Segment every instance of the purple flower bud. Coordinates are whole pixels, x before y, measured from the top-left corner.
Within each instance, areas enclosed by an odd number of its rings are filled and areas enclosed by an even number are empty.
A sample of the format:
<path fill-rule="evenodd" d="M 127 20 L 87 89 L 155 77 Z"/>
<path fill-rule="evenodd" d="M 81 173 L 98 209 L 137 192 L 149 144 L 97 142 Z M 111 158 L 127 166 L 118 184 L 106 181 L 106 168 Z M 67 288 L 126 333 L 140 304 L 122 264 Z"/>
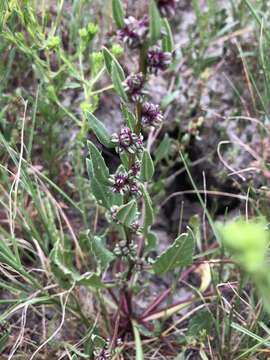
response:
<path fill-rule="evenodd" d="M 130 183 L 130 191 L 131 195 L 134 195 L 136 197 L 140 197 L 142 194 L 141 190 L 137 181 L 132 181 L 134 182 Z"/>
<path fill-rule="evenodd" d="M 122 29 L 118 30 L 117 34 L 120 40 L 127 44 L 131 49 L 133 49 L 137 47 L 143 42 L 148 30 L 149 21 L 147 16 L 144 16 L 142 19 L 138 20 L 132 16 L 130 16 L 124 20 L 125 24 L 125 25 Z"/>
<path fill-rule="evenodd" d="M 141 135 L 138 136 L 134 133 L 127 127 L 123 127 L 118 135 L 116 133 L 112 135 L 111 140 L 116 146 L 116 151 L 119 153 L 126 151 L 132 154 L 142 150 L 143 144 L 143 139 Z"/>
<path fill-rule="evenodd" d="M 118 206 L 112 206 L 110 209 L 110 216 L 111 220 L 116 221 L 114 222 L 118 222 L 117 217 L 117 215 L 119 208 Z"/>
<path fill-rule="evenodd" d="M 119 174 L 112 175 L 110 179 L 110 181 L 112 185 L 112 191 L 116 193 L 120 193 L 122 194 L 126 193 L 129 189 L 128 182 L 128 175 L 125 173 L 117 173 Z"/>
<path fill-rule="evenodd" d="M 167 52 L 165 52 L 160 48 L 158 46 L 152 47 L 154 48 L 149 49 L 147 56 L 147 65 L 150 72 L 155 74 L 156 75 L 157 75 L 159 71 L 163 71 L 167 69 L 171 62 L 171 57 L 172 59 L 171 53 Z"/>
<path fill-rule="evenodd" d="M 147 126 L 151 126 L 158 127 L 160 126 L 163 120 L 163 115 L 160 109 L 159 105 L 156 105 L 152 103 L 147 102 L 143 104 L 142 109 L 142 121 L 143 125 Z"/>
<path fill-rule="evenodd" d="M 108 360 L 111 356 L 109 350 L 105 349 L 102 349 L 97 355 L 96 353 L 95 360 Z"/>
<path fill-rule="evenodd" d="M 131 101 L 134 102 L 142 101 L 143 95 L 144 77 L 142 73 L 137 73 L 139 74 L 132 74 L 125 80 L 124 87 Z"/>
<path fill-rule="evenodd" d="M 177 3 L 179 1 L 175 0 L 157 0 L 157 4 L 160 12 L 164 17 L 171 17 L 175 15 Z"/>
<path fill-rule="evenodd" d="M 135 221 L 131 226 L 130 228 L 132 232 L 132 233 L 137 234 L 137 235 L 141 233 L 141 229 L 140 225 L 138 221 Z"/>
<path fill-rule="evenodd" d="M 130 170 L 129 172 L 130 176 L 135 177 L 139 174 L 141 166 L 139 161 L 135 161 L 132 165 Z"/>

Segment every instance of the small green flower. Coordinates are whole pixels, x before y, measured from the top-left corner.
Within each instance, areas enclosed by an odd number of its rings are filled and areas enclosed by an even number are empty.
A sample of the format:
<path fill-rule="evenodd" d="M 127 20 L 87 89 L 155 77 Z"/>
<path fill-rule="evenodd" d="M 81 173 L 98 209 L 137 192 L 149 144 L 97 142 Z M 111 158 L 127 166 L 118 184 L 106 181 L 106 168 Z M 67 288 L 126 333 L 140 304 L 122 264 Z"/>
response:
<path fill-rule="evenodd" d="M 100 52 L 95 52 L 91 53 L 90 58 L 91 67 L 91 71 L 92 75 L 96 75 L 101 69 L 104 63 L 103 56 L 102 52 L 98 51 Z"/>
<path fill-rule="evenodd" d="M 112 45 L 111 52 L 114 56 L 118 57 L 122 55 L 124 50 L 123 47 L 122 48 L 119 44 L 115 43 Z"/>
<path fill-rule="evenodd" d="M 48 50 L 52 50 L 58 48 L 60 45 L 60 38 L 57 36 L 49 36 L 47 40 L 46 41 L 45 48 L 50 49 Z"/>
<path fill-rule="evenodd" d="M 97 34 L 99 29 L 98 25 L 93 23 L 89 23 L 87 26 L 87 31 L 90 37 L 92 38 Z"/>

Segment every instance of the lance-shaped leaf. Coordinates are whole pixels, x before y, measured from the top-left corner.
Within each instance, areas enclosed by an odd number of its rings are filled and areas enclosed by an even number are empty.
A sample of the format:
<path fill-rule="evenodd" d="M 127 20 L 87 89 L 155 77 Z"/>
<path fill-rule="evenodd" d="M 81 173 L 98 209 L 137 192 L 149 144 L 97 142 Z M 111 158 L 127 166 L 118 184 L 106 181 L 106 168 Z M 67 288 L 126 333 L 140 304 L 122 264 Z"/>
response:
<path fill-rule="evenodd" d="M 145 249 L 145 251 L 149 251 L 155 249 L 156 247 L 157 241 L 157 237 L 155 233 L 151 231 L 148 232 L 144 234 L 146 244 Z"/>
<path fill-rule="evenodd" d="M 98 203 L 109 210 L 112 205 L 111 202 L 111 195 L 110 188 L 107 186 L 101 183 L 95 175 L 93 164 L 91 160 L 90 159 L 86 159 L 87 168 L 88 174 L 90 181 L 91 190 Z"/>
<path fill-rule="evenodd" d="M 122 152 L 121 154 L 120 152 L 120 156 L 119 154 L 123 167 L 124 165 L 125 170 L 127 170 L 128 172 L 129 168 L 129 154 L 126 152 Z"/>
<path fill-rule="evenodd" d="M 156 43 L 160 38 L 161 34 L 161 30 L 162 24 L 161 17 L 158 9 L 155 0 L 151 0 L 150 3 L 149 8 L 149 12 L 150 26 L 149 24 L 150 30 L 150 39 L 152 44 Z"/>
<path fill-rule="evenodd" d="M 3 331 L 0 335 L 0 353 L 3 353 L 4 350 L 7 345 L 10 335 L 10 331 L 8 329 L 7 331 Z"/>
<path fill-rule="evenodd" d="M 77 283 L 84 286 L 98 289 L 100 288 L 104 288 L 105 286 L 102 281 L 99 275 L 95 273 L 91 272 L 88 272 L 81 275 L 77 275 L 74 279 Z"/>
<path fill-rule="evenodd" d="M 165 18 L 164 17 L 162 21 L 164 30 L 164 32 L 162 40 L 162 47 L 165 52 L 172 52 L 174 48 L 174 44 L 173 37 L 170 25 L 167 19 Z"/>
<path fill-rule="evenodd" d="M 147 232 L 148 228 L 148 227 L 152 225 L 154 221 L 154 213 L 152 205 L 152 202 L 148 192 L 147 191 L 143 185 L 141 188 L 143 196 L 145 208 L 144 221 L 144 232 Z"/>
<path fill-rule="evenodd" d="M 107 130 L 101 121 L 96 118 L 91 112 L 86 112 L 86 115 L 89 122 L 90 127 L 100 142 L 101 143 L 105 146 L 108 147 L 114 147 L 114 145 L 111 141 L 111 137 Z"/>
<path fill-rule="evenodd" d="M 119 63 L 113 54 L 105 47 L 103 47 L 103 55 L 106 68 L 110 76 L 112 73 L 112 64 L 114 63 L 118 70 L 119 78 L 120 76 L 121 81 L 124 81 L 125 77 L 125 75 L 124 71 Z"/>
<path fill-rule="evenodd" d="M 109 171 L 103 158 L 103 157 L 100 152 L 97 148 L 92 142 L 88 141 L 87 143 L 89 151 L 91 162 L 92 160 L 93 170 L 95 175 L 97 179 L 106 185 L 109 185 L 108 179 L 109 177 Z"/>
<path fill-rule="evenodd" d="M 118 210 L 116 216 L 116 217 L 120 222 L 122 224 L 126 226 L 129 226 L 136 220 L 137 216 L 137 204 L 135 200 L 132 200 L 126 204 L 121 206 Z"/>
<path fill-rule="evenodd" d="M 90 237 L 91 247 L 93 253 L 96 260 L 102 269 L 106 268 L 114 259 L 115 257 L 113 253 L 107 249 L 103 239 L 97 236 L 93 236 L 95 237 Z"/>
<path fill-rule="evenodd" d="M 161 160 L 167 157 L 168 156 L 171 144 L 171 140 L 167 133 L 157 148 L 155 152 L 155 164 L 159 162 Z"/>
<path fill-rule="evenodd" d="M 122 103 L 121 106 L 121 110 L 124 117 L 124 119 L 128 127 L 133 131 L 134 131 L 136 126 L 137 120 L 134 114 L 130 111 L 129 112 L 128 106 L 124 103 Z"/>
<path fill-rule="evenodd" d="M 121 0 L 112 0 L 112 8 L 113 18 L 118 28 L 122 28 L 124 25 L 124 13 Z"/>
<path fill-rule="evenodd" d="M 153 264 L 153 269 L 156 274 L 159 274 L 167 272 L 181 266 L 189 265 L 192 261 L 192 257 L 194 248 L 194 239 L 192 235 L 187 233 L 183 233 L 175 240 L 173 244 L 169 247 L 157 258 Z"/>
<path fill-rule="evenodd" d="M 56 242 L 50 255 L 52 266 L 53 272 L 60 284 L 64 287 L 70 287 L 71 284 L 75 282 L 85 286 L 96 288 L 100 288 L 105 287 L 101 280 L 99 275 L 92 272 L 88 272 L 84 274 L 79 274 L 76 270 L 67 260 L 66 249 L 63 249 L 60 243 L 60 240 L 56 241 Z"/>
<path fill-rule="evenodd" d="M 120 73 L 118 68 L 114 62 L 112 62 L 111 67 L 111 72 L 112 80 L 114 87 L 115 91 L 116 91 L 123 101 L 128 102 L 128 98 L 123 86 L 123 84 L 121 78 L 121 73 Z"/>
<path fill-rule="evenodd" d="M 141 170 L 141 180 L 144 181 L 149 181 L 152 177 L 154 173 L 154 166 L 150 153 L 149 154 L 148 150 L 144 150 L 142 157 Z"/>

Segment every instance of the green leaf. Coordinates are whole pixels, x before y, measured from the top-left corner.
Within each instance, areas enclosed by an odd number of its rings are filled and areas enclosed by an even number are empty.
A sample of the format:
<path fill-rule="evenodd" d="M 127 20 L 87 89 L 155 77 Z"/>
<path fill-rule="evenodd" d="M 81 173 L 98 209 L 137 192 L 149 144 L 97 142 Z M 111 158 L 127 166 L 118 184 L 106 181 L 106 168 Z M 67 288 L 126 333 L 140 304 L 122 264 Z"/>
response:
<path fill-rule="evenodd" d="M 170 25 L 167 19 L 165 18 L 163 18 L 162 23 L 165 31 L 162 40 L 162 45 L 163 51 L 168 52 L 172 52 L 174 48 L 174 42 L 172 33 Z"/>
<path fill-rule="evenodd" d="M 51 262 L 51 268 L 54 275 L 61 286 L 65 288 L 68 288 L 73 280 L 73 278 L 75 274 L 75 270 L 69 263 L 67 254 L 68 254 L 69 249 L 65 245 L 61 244 L 59 238 L 55 243 L 52 250 L 50 254 Z"/>
<path fill-rule="evenodd" d="M 149 24 L 150 30 L 150 39 L 152 44 L 156 43 L 160 38 L 161 34 L 161 28 L 162 24 L 160 14 L 156 4 L 156 2 L 155 0 L 151 0 L 149 7 L 149 12 L 150 26 Z"/>
<path fill-rule="evenodd" d="M 127 105 L 123 103 L 121 105 L 121 110 L 124 117 L 124 119 L 128 127 L 133 131 L 134 131 L 136 126 L 137 120 L 134 114 L 130 111 L 129 110 Z"/>
<path fill-rule="evenodd" d="M 157 241 L 157 237 L 155 233 L 151 231 L 147 232 L 144 236 L 146 241 L 145 251 L 149 251 L 155 249 Z"/>
<path fill-rule="evenodd" d="M 2 354 L 4 350 L 7 345 L 8 340 L 10 335 L 10 330 L 8 329 L 6 330 L 4 330 L 0 335 L 0 354 Z M 2 326 L 1 323 L 0 326 Z"/>
<path fill-rule="evenodd" d="M 189 227 L 192 229 L 196 243 L 199 249 L 203 248 L 202 247 L 201 234 L 201 223 L 200 216 L 197 214 L 196 214 L 192 216 L 189 221 Z"/>
<path fill-rule="evenodd" d="M 99 237 L 97 236 L 91 237 L 92 236 L 89 237 L 91 244 L 91 249 L 97 262 L 99 263 L 102 269 L 106 268 L 114 259 L 115 257 L 113 253 L 107 249 L 105 245 L 103 240 Z"/>
<path fill-rule="evenodd" d="M 179 98 L 180 92 L 180 90 L 176 90 L 172 92 L 171 92 L 164 96 L 161 102 L 161 105 L 162 109 L 166 109 L 175 99 Z"/>
<path fill-rule="evenodd" d="M 128 172 L 129 168 L 129 154 L 127 152 L 123 152 L 119 154 L 121 161 L 126 171 L 127 170 Z"/>
<path fill-rule="evenodd" d="M 95 348 L 102 348 L 106 346 L 106 340 L 101 337 L 101 336 L 94 334 L 91 337 L 91 339 L 93 343 Z"/>
<path fill-rule="evenodd" d="M 147 232 L 148 228 L 148 227 L 152 225 L 154 221 L 154 213 L 152 205 L 152 202 L 148 192 L 147 191 L 143 185 L 141 188 L 143 196 L 145 208 L 144 223 L 144 232 Z"/>
<path fill-rule="evenodd" d="M 110 76 L 112 73 L 112 64 L 115 64 L 115 67 L 117 67 L 119 76 L 121 81 L 124 81 L 125 79 L 125 74 L 121 66 L 113 54 L 105 47 L 103 47 L 103 55 L 106 68 Z"/>
<path fill-rule="evenodd" d="M 99 275 L 95 273 L 91 272 L 87 272 L 87 273 L 80 275 L 75 276 L 74 279 L 78 284 L 88 287 L 100 289 L 98 288 L 104 288 L 104 285 L 101 280 Z"/>
<path fill-rule="evenodd" d="M 135 341 L 136 356 L 136 360 L 144 360 L 143 348 L 142 345 L 140 334 L 139 332 L 137 323 L 134 321 L 132 321 L 133 330 Z"/>
<path fill-rule="evenodd" d="M 111 137 L 107 130 L 101 121 L 98 120 L 91 112 L 87 111 L 86 114 L 86 116 L 89 122 L 90 127 L 100 142 L 101 143 L 105 146 L 110 148 L 114 147 L 114 145 L 111 141 Z"/>
<path fill-rule="evenodd" d="M 111 196 L 110 187 L 107 186 L 101 183 L 95 174 L 93 164 L 91 160 L 90 159 L 86 159 L 87 168 L 88 174 L 90 181 L 91 190 L 98 203 L 109 210 L 112 205 L 111 200 Z"/>
<path fill-rule="evenodd" d="M 112 8 L 113 18 L 118 28 L 122 28 L 124 25 L 124 14 L 122 5 L 121 0 L 112 0 Z"/>
<path fill-rule="evenodd" d="M 178 267 L 183 266 L 189 265 L 192 261 L 192 257 L 194 248 L 194 240 L 190 233 L 183 233 L 175 240 L 173 244 L 169 247 L 157 258 L 153 264 L 153 269 L 156 274 L 160 274 L 174 269 Z"/>
<path fill-rule="evenodd" d="M 155 171 L 153 162 L 150 153 L 149 154 L 148 150 L 144 150 L 142 157 L 141 170 L 141 174 L 140 174 L 142 182 L 143 181 L 149 181 L 152 177 Z"/>
<path fill-rule="evenodd" d="M 119 221 L 124 225 L 126 226 L 130 226 L 135 220 L 137 217 L 137 204 L 135 200 L 132 200 L 126 204 L 121 206 L 118 210 L 116 216 Z"/>
<path fill-rule="evenodd" d="M 50 256 L 52 265 L 52 269 L 54 274 L 62 287 L 70 287 L 70 283 L 71 284 L 75 282 L 82 285 L 96 288 L 100 288 L 104 287 L 104 285 L 99 277 L 96 273 L 90 272 L 80 275 L 70 263 L 67 259 L 66 255 L 68 251 L 65 246 L 65 245 L 60 243 L 59 239 L 55 244 L 51 252 Z"/>
<path fill-rule="evenodd" d="M 191 319 L 189 323 L 188 330 L 188 335 L 194 337 L 194 338 L 199 337 L 203 335 L 209 335 L 211 330 L 212 322 L 212 317 L 208 310 L 203 310 L 199 312 Z"/>
<path fill-rule="evenodd" d="M 165 134 L 164 138 L 163 139 L 157 148 L 155 152 L 155 164 L 157 163 L 168 156 L 171 144 L 171 138 L 167 135 L 169 134 Z"/>
<path fill-rule="evenodd" d="M 112 80 L 114 87 L 115 90 L 121 98 L 123 100 L 126 102 L 128 102 L 128 98 L 123 86 L 121 78 L 121 73 L 120 75 L 119 70 L 115 63 L 113 62 L 111 65 L 111 72 Z"/>
<path fill-rule="evenodd" d="M 109 185 L 108 181 L 109 175 L 109 171 L 107 167 L 103 157 L 100 152 L 97 148 L 92 142 L 88 141 L 87 142 L 87 143 L 90 155 L 90 158 L 92 162 L 94 174 L 103 184 L 108 185 Z"/>

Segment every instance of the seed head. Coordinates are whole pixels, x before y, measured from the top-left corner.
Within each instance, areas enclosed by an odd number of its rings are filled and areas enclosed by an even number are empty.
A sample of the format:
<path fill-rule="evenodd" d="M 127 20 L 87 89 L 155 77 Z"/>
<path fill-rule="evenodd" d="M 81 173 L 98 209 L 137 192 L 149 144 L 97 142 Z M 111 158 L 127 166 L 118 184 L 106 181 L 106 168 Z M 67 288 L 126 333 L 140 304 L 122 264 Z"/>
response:
<path fill-rule="evenodd" d="M 171 62 L 172 55 L 168 52 L 164 52 L 160 47 L 156 46 L 149 49 L 147 56 L 147 65 L 150 72 L 155 74 L 156 75 L 157 75 L 159 71 L 163 71 L 167 69 Z"/>
<path fill-rule="evenodd" d="M 158 105 L 151 103 L 147 102 L 143 104 L 142 109 L 142 121 L 143 125 L 148 126 L 159 127 L 161 124 L 163 120 L 163 115 L 160 109 L 159 105 Z"/>
<path fill-rule="evenodd" d="M 146 35 L 148 31 L 148 26 L 149 24 L 148 17 L 146 16 L 139 20 L 133 17 L 134 16 L 130 16 L 124 20 L 125 24 L 125 26 L 117 32 L 118 38 L 125 43 L 132 49 L 136 48 L 143 42 Z"/>

